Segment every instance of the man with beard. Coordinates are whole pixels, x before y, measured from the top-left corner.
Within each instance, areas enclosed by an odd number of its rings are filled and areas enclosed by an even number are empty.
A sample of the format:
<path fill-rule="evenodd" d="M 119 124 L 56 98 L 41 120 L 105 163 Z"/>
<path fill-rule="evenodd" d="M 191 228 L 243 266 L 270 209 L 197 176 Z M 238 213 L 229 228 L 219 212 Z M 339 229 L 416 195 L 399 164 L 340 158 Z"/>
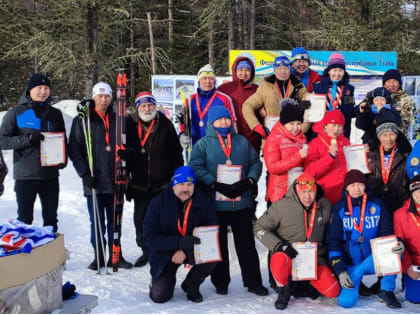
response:
<path fill-rule="evenodd" d="M 173 172 L 179 167 L 183 165 L 182 149 L 172 122 L 161 113 L 156 110 L 156 101 L 153 95 L 149 92 L 142 92 L 137 95 L 135 102 L 137 111 L 129 116 L 127 122 L 127 149 L 118 151 L 119 156 L 127 161 L 127 168 L 130 180 L 126 195 L 128 200 L 134 199 L 134 223 L 136 231 L 136 240 L 137 244 L 142 250 L 142 255 L 133 266 L 142 267 L 148 262 L 149 251 L 144 242 L 143 235 L 143 222 L 149 202 L 164 190 L 165 186 L 170 182 Z"/>
<path fill-rule="evenodd" d="M 201 242 L 199 238 L 192 236 L 192 232 L 195 227 L 218 224 L 213 202 L 200 190 L 195 185 L 196 178 L 193 170 L 188 166 L 182 166 L 175 171 L 171 185 L 167 185 L 165 191 L 150 202 L 144 222 L 144 239 L 150 249 L 149 261 L 152 278 L 149 295 L 155 303 L 165 303 L 172 298 L 176 282 L 176 274 L 178 269 L 183 263 L 193 265 L 180 287 L 186 294 L 188 300 L 198 303 L 204 299 L 199 291 L 200 285 L 216 266 L 215 262 L 211 263 L 195 264 L 193 251 L 194 245 Z"/>

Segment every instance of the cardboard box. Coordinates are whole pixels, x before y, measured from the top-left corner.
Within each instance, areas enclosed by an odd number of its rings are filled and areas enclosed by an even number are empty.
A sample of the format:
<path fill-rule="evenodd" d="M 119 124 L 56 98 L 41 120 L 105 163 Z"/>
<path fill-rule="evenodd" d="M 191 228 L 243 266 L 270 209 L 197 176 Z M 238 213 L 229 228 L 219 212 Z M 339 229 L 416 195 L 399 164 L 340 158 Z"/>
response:
<path fill-rule="evenodd" d="M 33 249 L 30 254 L 24 253 L 0 258 L 0 268 L 1 272 L 0 283 L 0 290 L 20 285 L 39 277 L 54 270 L 65 262 L 66 258 L 64 243 L 64 236 L 61 234 L 57 234 L 57 238 L 53 241 L 45 245 Z"/>

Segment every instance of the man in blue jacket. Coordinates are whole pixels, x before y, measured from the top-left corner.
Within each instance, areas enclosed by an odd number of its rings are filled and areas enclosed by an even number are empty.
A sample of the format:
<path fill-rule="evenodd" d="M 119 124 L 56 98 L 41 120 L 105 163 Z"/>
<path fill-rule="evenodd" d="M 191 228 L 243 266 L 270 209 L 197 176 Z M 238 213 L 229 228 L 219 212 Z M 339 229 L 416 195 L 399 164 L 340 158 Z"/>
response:
<path fill-rule="evenodd" d="M 193 249 L 194 244 L 200 244 L 200 239 L 192 235 L 193 229 L 200 226 L 217 225 L 217 220 L 214 205 L 201 190 L 195 187 L 195 174 L 189 166 L 182 166 L 175 171 L 172 181 L 161 194 L 151 201 L 148 207 L 144 221 L 143 231 L 146 244 L 149 248 L 149 261 L 152 280 L 149 295 L 152 300 L 157 303 L 165 303 L 172 298 L 176 282 L 176 273 L 181 264 L 188 264 L 193 265 L 181 287 L 187 295 L 187 299 L 194 302 L 200 302 L 204 299 L 199 291 L 200 285 L 215 267 L 217 263 L 205 263 L 195 265 Z"/>
<path fill-rule="evenodd" d="M 345 308 L 353 307 L 357 302 L 363 275 L 375 274 L 370 242 L 371 239 L 394 234 L 391 219 L 384 203 L 379 199 L 365 192 L 367 183 L 365 176 L 358 170 L 351 170 L 346 175 L 344 183 L 344 198 L 334 205 L 332 217 L 327 237 L 327 243 L 330 262 L 342 288 L 338 298 L 338 304 Z M 401 304 L 396 298 L 394 294 L 396 275 L 387 275 L 382 278 L 380 291 L 378 295 L 378 300 L 390 308 L 401 308 Z M 395 254 L 402 254 L 405 246 L 400 242 L 391 250 Z"/>

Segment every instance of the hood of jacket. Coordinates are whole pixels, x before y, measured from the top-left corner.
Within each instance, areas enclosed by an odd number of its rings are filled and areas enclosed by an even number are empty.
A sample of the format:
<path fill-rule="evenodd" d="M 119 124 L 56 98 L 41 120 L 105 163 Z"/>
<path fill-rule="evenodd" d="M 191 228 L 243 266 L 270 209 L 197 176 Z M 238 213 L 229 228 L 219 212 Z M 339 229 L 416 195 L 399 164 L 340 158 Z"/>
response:
<path fill-rule="evenodd" d="M 255 76 L 255 67 L 253 63 L 250 58 L 244 57 L 238 57 L 233 64 L 231 69 L 232 73 L 232 77 L 235 82 L 241 85 L 247 85 L 251 83 L 253 83 Z M 237 64 L 241 61 L 248 61 L 252 67 L 251 76 L 250 80 L 247 82 L 240 81 L 236 74 L 236 70 Z"/>

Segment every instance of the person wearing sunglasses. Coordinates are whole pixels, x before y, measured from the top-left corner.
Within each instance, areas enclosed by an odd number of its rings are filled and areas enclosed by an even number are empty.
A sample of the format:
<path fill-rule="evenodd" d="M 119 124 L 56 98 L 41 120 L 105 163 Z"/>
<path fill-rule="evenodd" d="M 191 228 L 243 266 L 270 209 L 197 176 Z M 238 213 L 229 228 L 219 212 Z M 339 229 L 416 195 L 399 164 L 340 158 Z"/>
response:
<path fill-rule="evenodd" d="M 285 56 L 277 56 L 273 63 L 273 70 L 274 74 L 266 77 L 255 93 L 246 100 L 242 108 L 243 115 L 250 129 L 251 129 L 265 140 L 270 132 L 268 121 L 274 120 L 277 121 L 281 115 L 281 110 L 280 103 L 283 98 L 291 98 L 297 101 L 302 110 L 310 107 L 310 101 L 307 100 L 307 92 L 303 83 L 291 73 L 291 67 L 290 60 Z M 305 123 L 302 130 L 305 132 L 310 128 L 310 123 Z M 263 117 L 266 121 L 262 122 L 258 115 Z"/>
<path fill-rule="evenodd" d="M 321 76 L 315 71 L 310 68 L 311 61 L 308 52 L 302 47 L 297 47 L 292 50 L 290 61 L 292 66 L 291 70 L 292 74 L 296 76 L 305 86 L 308 92 L 312 94 L 313 88 L 313 83 L 321 81 Z"/>
<path fill-rule="evenodd" d="M 314 300 L 321 295 L 331 298 L 336 298 L 341 288 L 328 265 L 328 261 L 324 238 L 330 220 L 331 206 L 329 202 L 323 195 L 323 191 L 313 176 L 307 173 L 302 173 L 293 183 L 288 190 L 285 197 L 273 203 L 267 210 L 256 222 L 254 226 L 254 235 L 269 249 L 270 259 L 268 265 L 275 282 L 275 288 L 278 293 L 278 297 L 275 303 L 275 309 L 284 310 L 288 305 L 291 296 L 300 297 L 309 297 Z M 317 280 L 303 281 L 291 281 L 292 265 L 292 260 L 300 254 L 293 246 L 295 242 L 304 242 L 312 246 L 316 243 L 317 249 Z"/>

